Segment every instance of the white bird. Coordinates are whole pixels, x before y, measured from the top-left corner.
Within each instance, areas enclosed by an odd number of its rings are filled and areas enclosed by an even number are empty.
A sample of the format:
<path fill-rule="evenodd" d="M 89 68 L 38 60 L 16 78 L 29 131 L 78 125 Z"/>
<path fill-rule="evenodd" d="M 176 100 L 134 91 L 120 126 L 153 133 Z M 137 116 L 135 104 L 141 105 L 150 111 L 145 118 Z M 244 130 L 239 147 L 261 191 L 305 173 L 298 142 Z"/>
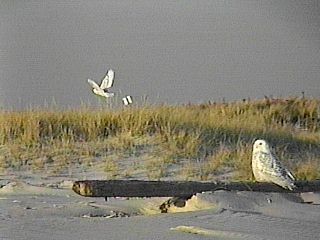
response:
<path fill-rule="evenodd" d="M 283 166 L 279 160 L 271 152 L 268 144 L 265 140 L 259 139 L 261 140 L 256 140 L 253 146 L 252 159 L 252 170 L 256 181 L 261 182 L 271 182 L 276 184 L 286 189 L 292 190 L 296 187 L 294 183 L 295 179 L 291 172 Z"/>
<path fill-rule="evenodd" d="M 90 79 L 88 79 L 88 82 L 93 89 L 93 92 L 98 95 L 106 98 L 114 96 L 114 93 L 109 92 L 108 89 L 112 87 L 114 79 L 114 72 L 111 68 L 106 74 L 101 83 L 100 86 L 97 83 Z"/>
<path fill-rule="evenodd" d="M 133 100 L 132 102 L 132 97 L 128 95 L 129 96 L 127 96 L 123 98 L 122 97 L 123 104 L 127 106 L 128 105 L 132 104 Z"/>

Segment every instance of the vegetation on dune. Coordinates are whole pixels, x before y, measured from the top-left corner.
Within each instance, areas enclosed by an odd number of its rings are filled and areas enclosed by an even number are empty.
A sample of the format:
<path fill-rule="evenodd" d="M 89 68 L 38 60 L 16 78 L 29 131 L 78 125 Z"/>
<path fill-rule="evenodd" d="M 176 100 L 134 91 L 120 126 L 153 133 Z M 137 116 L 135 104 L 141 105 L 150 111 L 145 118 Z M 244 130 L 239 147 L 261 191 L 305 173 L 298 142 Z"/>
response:
<path fill-rule="evenodd" d="M 251 180 L 251 152 L 254 139 L 263 138 L 270 142 L 279 158 L 294 172 L 298 179 L 315 179 L 320 177 L 320 101 L 316 99 L 288 98 L 290 99 L 266 99 L 258 101 L 245 101 L 239 102 L 176 106 L 154 106 L 116 110 L 96 110 L 84 109 L 64 111 L 36 110 L 23 112 L 1 111 L 0 116 L 0 169 L 43 171 L 54 173 L 65 171 L 75 166 L 98 167 L 106 172 L 107 178 L 128 178 L 138 176 L 137 172 L 150 179 L 161 179 L 165 177 L 171 177 L 175 179 L 201 180 L 222 179 Z"/>

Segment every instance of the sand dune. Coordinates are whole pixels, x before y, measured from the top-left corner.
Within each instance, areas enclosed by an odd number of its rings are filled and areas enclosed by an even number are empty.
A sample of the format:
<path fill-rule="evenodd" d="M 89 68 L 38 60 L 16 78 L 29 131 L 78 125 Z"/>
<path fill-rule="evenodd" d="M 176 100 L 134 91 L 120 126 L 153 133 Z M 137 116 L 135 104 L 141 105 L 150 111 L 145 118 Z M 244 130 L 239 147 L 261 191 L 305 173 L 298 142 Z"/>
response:
<path fill-rule="evenodd" d="M 70 185 L 61 183 L 50 187 L 33 185 L 20 181 L 11 181 L 0 188 L 0 239 L 117 239 L 197 239 L 201 238 L 212 239 L 317 239 L 320 234 L 319 226 L 320 218 L 320 195 L 315 193 L 295 194 L 264 193 L 250 192 L 232 192 L 220 191 L 197 194 L 187 201 L 184 207 L 170 206 L 168 213 L 160 213 L 159 206 L 169 198 L 133 198 L 129 199 L 119 198 L 110 198 L 107 202 L 102 198 L 87 198 L 79 196 L 72 192 Z"/>

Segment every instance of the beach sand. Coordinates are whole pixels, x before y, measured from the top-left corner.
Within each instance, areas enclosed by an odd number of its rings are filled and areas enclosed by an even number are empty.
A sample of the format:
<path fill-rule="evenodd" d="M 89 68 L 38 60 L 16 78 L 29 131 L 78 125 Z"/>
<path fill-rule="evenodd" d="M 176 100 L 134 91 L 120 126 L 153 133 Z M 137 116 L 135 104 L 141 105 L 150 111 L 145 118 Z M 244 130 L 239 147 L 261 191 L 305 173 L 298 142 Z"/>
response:
<path fill-rule="evenodd" d="M 72 179 L 53 178 L 46 182 L 34 181 L 34 179 L 20 179 L 2 176 L 0 192 L 0 239 L 70 239 L 74 240 L 89 239 L 177 239 L 185 240 L 192 239 L 300 239 L 319 239 L 320 233 L 320 194 L 316 193 L 293 194 L 248 192 L 231 192 L 221 191 L 200 193 L 194 196 L 186 202 L 186 206 L 181 208 L 173 206 L 169 208 L 168 213 L 160 213 L 159 206 L 169 198 L 111 198 L 107 201 L 103 198 L 91 198 L 79 196 L 72 191 Z"/>

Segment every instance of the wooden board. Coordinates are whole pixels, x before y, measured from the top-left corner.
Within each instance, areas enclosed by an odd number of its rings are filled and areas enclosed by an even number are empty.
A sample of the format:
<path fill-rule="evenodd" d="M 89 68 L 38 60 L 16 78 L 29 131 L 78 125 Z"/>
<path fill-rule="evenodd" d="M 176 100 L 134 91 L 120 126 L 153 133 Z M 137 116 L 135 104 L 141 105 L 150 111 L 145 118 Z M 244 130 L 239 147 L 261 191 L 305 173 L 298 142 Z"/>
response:
<path fill-rule="evenodd" d="M 316 192 L 320 191 L 320 180 L 310 181 L 299 181 L 295 183 L 297 187 L 292 191 L 284 189 L 274 184 L 270 183 L 246 182 L 232 182 L 228 183 L 222 182 L 203 182 L 181 181 L 151 181 L 129 180 L 87 180 L 83 181 L 76 181 L 73 186 L 73 190 L 80 195 L 88 197 L 183 197 L 202 192 L 209 191 L 223 190 L 232 191 L 248 191 L 271 192 Z"/>

